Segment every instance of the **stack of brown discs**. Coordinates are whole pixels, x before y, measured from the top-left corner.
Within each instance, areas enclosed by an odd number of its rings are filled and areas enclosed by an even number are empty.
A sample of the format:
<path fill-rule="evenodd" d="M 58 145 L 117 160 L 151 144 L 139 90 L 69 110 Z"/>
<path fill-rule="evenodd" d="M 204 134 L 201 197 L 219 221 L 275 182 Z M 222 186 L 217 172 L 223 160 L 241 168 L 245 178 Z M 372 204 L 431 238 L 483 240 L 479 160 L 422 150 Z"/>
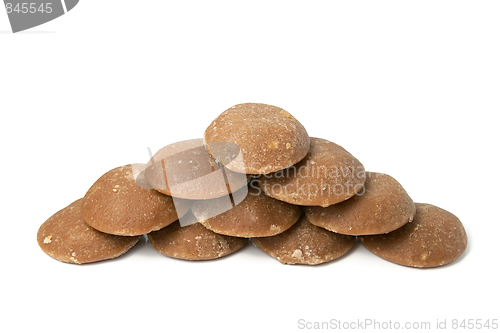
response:
<path fill-rule="evenodd" d="M 99 178 L 83 197 L 47 220 L 38 231 L 38 244 L 48 255 L 65 262 L 82 263 L 114 258 L 130 249 L 138 240 L 139 235 L 147 234 L 150 243 L 159 252 L 170 257 L 191 260 L 215 259 L 235 252 L 244 246 L 248 237 L 260 249 L 283 263 L 316 265 L 336 259 L 349 251 L 358 236 L 366 249 L 387 260 L 411 267 L 431 267 L 443 265 L 457 259 L 467 247 L 467 237 L 461 222 L 452 214 L 432 205 L 415 204 L 400 184 L 389 175 L 366 172 L 363 165 L 341 146 L 327 140 L 310 137 L 300 122 L 283 109 L 271 105 L 248 103 L 234 106 L 221 114 L 206 129 L 204 138 L 179 142 L 160 149 L 146 165 L 135 164 L 113 169 Z"/>

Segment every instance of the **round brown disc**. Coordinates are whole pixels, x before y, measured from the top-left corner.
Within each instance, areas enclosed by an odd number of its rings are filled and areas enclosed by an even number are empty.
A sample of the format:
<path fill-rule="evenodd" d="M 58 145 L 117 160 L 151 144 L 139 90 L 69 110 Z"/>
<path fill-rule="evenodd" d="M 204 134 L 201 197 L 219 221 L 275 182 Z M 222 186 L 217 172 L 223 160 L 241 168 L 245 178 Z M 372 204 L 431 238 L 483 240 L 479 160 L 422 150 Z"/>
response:
<path fill-rule="evenodd" d="M 431 267 L 440 266 L 451 262 L 457 259 L 465 250 L 467 246 L 467 237 L 466 232 L 460 220 L 450 212 L 429 204 L 424 204 L 416 203 L 416 213 L 413 221 L 394 231 L 387 234 L 380 235 L 362 236 L 360 239 L 362 243 L 369 251 L 382 258 L 395 263 L 402 265 L 414 267 Z"/>
<path fill-rule="evenodd" d="M 395 179 L 388 175 L 377 173 L 367 173 L 367 176 L 364 188 L 353 197 L 343 202 L 326 207 L 306 207 L 305 212 L 308 219 L 312 224 L 326 229 L 335 232 L 348 235 L 360 235 L 381 234 L 390 232 L 399 228 L 413 219 L 416 209 L 412 200 L 404 189 Z"/>
<path fill-rule="evenodd" d="M 131 237 L 106 234 L 94 229 L 85 223 L 81 217 L 80 212 L 82 199 L 79 199 L 63 209 L 57 212 L 41 225 L 37 234 L 37 241 L 41 249 L 48 255 L 53 258 L 64 262 L 80 264 L 93 262 L 115 258 L 123 254 L 133 247 L 138 241 L 140 236 Z"/>
<path fill-rule="evenodd" d="M 149 163 L 145 171 L 145 177 L 150 186 L 160 192 L 174 197 L 195 200 L 201 200 L 221 197 L 238 190 L 249 183 L 250 177 L 245 174 L 233 172 L 225 168 L 220 164 L 215 162 L 211 157 L 203 143 L 203 139 L 194 139 L 175 143 L 162 148 L 155 154 Z"/>
<path fill-rule="evenodd" d="M 214 120 L 206 130 L 204 137 L 212 156 L 223 163 L 227 168 L 236 172 L 251 174 L 262 174 L 274 172 L 288 167 L 298 162 L 304 158 L 309 150 L 310 142 L 309 137 L 305 129 L 299 121 L 286 111 L 278 107 L 259 103 L 246 103 L 236 105 L 225 111 Z M 235 145 L 229 146 L 219 143 L 231 143 Z"/>
<path fill-rule="evenodd" d="M 288 169 L 279 171 L 269 175 L 261 175 L 259 184 L 266 194 L 277 199 L 297 205 L 326 207 L 343 201 L 353 196 L 363 187 L 366 177 L 363 165 L 353 156 L 339 145 L 323 139 L 311 138 L 311 147 L 309 152 L 303 160 Z"/>
<path fill-rule="evenodd" d="M 284 232 L 275 236 L 258 238 L 252 238 L 253 244 L 267 254 L 275 258 L 283 264 L 299 264 L 316 265 L 333 260 L 347 253 L 353 246 L 355 241 L 355 237 L 333 233 L 325 229 L 312 225 L 304 215 L 293 226 Z"/>
<path fill-rule="evenodd" d="M 109 234 L 132 236 L 146 234 L 152 231 L 160 229 L 175 221 L 189 210 L 190 202 L 180 199 L 174 199 L 151 188 L 144 179 L 144 172 L 145 165 L 139 164 L 134 164 L 116 168 L 106 173 L 97 180 L 88 191 L 82 201 L 81 213 L 84 220 L 91 226 L 96 229 Z"/>
<path fill-rule="evenodd" d="M 242 248 L 246 243 L 246 238 L 241 238 L 221 235 L 207 229 L 199 223 L 194 223 L 183 226 L 177 221 L 162 229 L 149 233 L 148 238 L 152 246 L 160 253 L 169 257 L 190 260 L 206 260 L 219 258 L 235 252 Z"/>
<path fill-rule="evenodd" d="M 302 211 L 301 207 L 283 202 L 272 198 L 266 195 L 258 186 L 255 181 L 252 181 L 247 188 L 243 188 L 233 194 L 231 198 L 228 196 L 217 199 L 198 201 L 194 203 L 191 209 L 196 218 L 207 228 L 217 233 L 231 236 L 244 237 L 262 237 L 276 235 L 290 228 L 299 218 Z"/>

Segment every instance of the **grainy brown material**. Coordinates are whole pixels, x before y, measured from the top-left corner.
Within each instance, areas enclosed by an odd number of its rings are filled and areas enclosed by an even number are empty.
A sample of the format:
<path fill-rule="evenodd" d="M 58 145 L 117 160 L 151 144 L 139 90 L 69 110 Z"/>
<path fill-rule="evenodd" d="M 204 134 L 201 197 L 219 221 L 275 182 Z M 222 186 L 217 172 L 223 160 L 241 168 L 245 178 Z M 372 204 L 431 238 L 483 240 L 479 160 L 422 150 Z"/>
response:
<path fill-rule="evenodd" d="M 190 224 L 182 227 L 178 221 L 162 229 L 148 234 L 148 237 L 151 244 L 157 251 L 166 256 L 180 259 L 193 260 L 206 260 L 219 258 L 235 252 L 243 247 L 246 243 L 246 239 L 222 235 L 220 235 L 209 230 L 199 223 Z"/>
<path fill-rule="evenodd" d="M 233 194 L 233 199 L 236 206 L 233 206 L 231 200 L 228 196 L 217 199 L 198 201 L 194 203 L 191 209 L 196 218 L 207 228 L 217 233 L 231 236 L 244 237 L 260 237 L 276 235 L 290 228 L 300 217 L 302 210 L 300 206 L 292 205 L 272 198 L 266 195 L 258 186 L 254 180 L 246 187 Z"/>
<path fill-rule="evenodd" d="M 296 224 L 284 232 L 275 236 L 258 238 L 252 239 L 254 245 L 264 252 L 277 259 L 283 264 L 299 264 L 316 265 L 333 260 L 347 253 L 353 247 L 356 237 L 337 234 L 311 224 L 304 215 L 303 215 Z"/>
<path fill-rule="evenodd" d="M 451 213 L 438 207 L 428 204 L 422 204 L 416 203 L 416 214 L 413 221 L 390 233 L 381 235 L 364 236 L 360 238 L 362 243 L 369 251 L 382 258 L 395 263 L 407 266 L 418 267 L 431 267 L 440 266 L 451 262 L 457 259 L 465 250 L 467 246 L 467 237 L 466 232 L 460 220 Z"/>
<path fill-rule="evenodd" d="M 37 241 L 41 249 L 48 255 L 53 258 L 63 262 L 79 264 L 94 262 L 118 257 L 126 252 L 138 242 L 139 236 L 131 237 L 106 234 L 94 229 L 86 224 L 81 217 L 80 210 L 82 199 L 79 199 L 63 209 L 57 212 L 41 225 L 37 234 Z"/>
<path fill-rule="evenodd" d="M 175 221 L 189 210 L 190 202 L 179 199 L 174 199 L 151 189 L 144 179 L 144 172 L 145 165 L 135 164 L 116 168 L 104 174 L 94 183 L 83 198 L 81 212 L 83 219 L 92 227 L 103 232 L 111 234 L 132 236 L 146 234 L 152 231 L 160 229 Z"/>
<path fill-rule="evenodd" d="M 308 219 L 312 224 L 334 232 L 350 235 L 360 235 L 381 234 L 390 232 L 399 228 L 413 219 L 416 209 L 413 201 L 401 185 L 395 179 L 388 175 L 377 173 L 367 173 L 366 181 L 363 189 L 353 197 L 345 201 L 325 208 L 321 207 L 306 207 L 305 212 Z"/>
<path fill-rule="evenodd" d="M 288 167 L 302 160 L 309 150 L 310 142 L 308 134 L 302 124 L 286 111 L 278 107 L 259 103 L 246 103 L 236 105 L 225 111 L 214 120 L 205 131 L 204 139 L 213 157 L 222 162 L 227 168 L 236 172 L 251 174 L 262 174 L 277 171 Z M 215 144 L 223 142 L 236 144 L 232 145 Z"/>
<path fill-rule="evenodd" d="M 222 168 L 220 164 L 214 162 L 203 143 L 203 139 L 194 139 L 179 142 L 167 146 L 161 149 L 156 153 L 148 164 L 145 173 L 146 179 L 150 186 L 160 192 L 174 197 L 195 200 L 199 200 L 210 199 L 220 197 L 236 191 L 246 185 L 251 178 L 245 174 L 233 172 Z"/>
<path fill-rule="evenodd" d="M 353 156 L 342 147 L 332 142 L 323 139 L 311 138 L 311 144 L 310 151 L 304 159 L 295 165 L 285 170 L 279 171 L 269 175 L 261 175 L 259 184 L 266 194 L 277 199 L 297 205 L 326 207 L 343 201 L 353 196 L 363 187 L 366 177 L 363 165 Z"/>

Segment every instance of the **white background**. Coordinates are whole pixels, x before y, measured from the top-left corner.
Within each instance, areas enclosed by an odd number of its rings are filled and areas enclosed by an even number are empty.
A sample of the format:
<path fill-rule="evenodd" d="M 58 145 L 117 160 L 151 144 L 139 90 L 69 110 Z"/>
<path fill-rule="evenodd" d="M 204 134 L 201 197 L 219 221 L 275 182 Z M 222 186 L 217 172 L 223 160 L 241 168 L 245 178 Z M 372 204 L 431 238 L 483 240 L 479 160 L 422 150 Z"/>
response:
<path fill-rule="evenodd" d="M 132 1 L 125 0 L 81 1 L 70 13 L 54 21 L 19 34 L 11 34 L 6 12 L 0 9 L 0 81 L 2 201 L 1 283 L 2 325 L 9 332 L 287 332 L 300 331 L 298 321 L 363 320 L 410 322 L 445 320 L 450 331 L 453 319 L 499 319 L 498 256 L 499 215 L 498 210 L 498 113 L 500 109 L 500 4 L 496 1 L 356 1 L 344 2 L 322 1 Z M 392 264 L 371 254 L 359 244 L 344 258 L 316 267 L 282 265 L 250 245 L 240 252 L 223 259 L 205 262 L 189 262 L 162 257 L 143 241 L 121 259 L 81 266 L 60 263 L 44 254 L 35 242 L 38 228 L 49 216 L 82 196 L 99 176 L 118 165 L 148 161 L 148 146 L 154 151 L 176 141 L 200 137 L 210 122 L 225 109 L 242 102 L 259 102 L 283 107 L 301 121 L 311 135 L 339 143 L 359 159 L 369 171 L 387 172 L 398 180 L 416 202 L 431 203 L 455 213 L 462 221 L 470 237 L 467 251 L 457 262 L 437 269 L 413 269 Z"/>

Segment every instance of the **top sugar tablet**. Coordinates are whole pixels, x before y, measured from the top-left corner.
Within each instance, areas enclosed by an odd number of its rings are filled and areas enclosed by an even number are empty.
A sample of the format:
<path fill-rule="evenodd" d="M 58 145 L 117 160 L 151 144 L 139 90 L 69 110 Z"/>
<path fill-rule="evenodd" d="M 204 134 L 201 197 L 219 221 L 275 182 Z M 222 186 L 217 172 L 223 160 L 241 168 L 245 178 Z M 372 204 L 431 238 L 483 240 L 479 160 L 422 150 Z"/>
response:
<path fill-rule="evenodd" d="M 205 131 L 204 139 L 212 156 L 232 171 L 250 174 L 264 174 L 274 172 L 288 167 L 298 162 L 304 158 L 309 150 L 310 144 L 310 139 L 305 129 L 299 121 L 286 111 L 278 107 L 264 104 L 253 103 L 237 104 L 225 111 L 215 119 Z"/>

